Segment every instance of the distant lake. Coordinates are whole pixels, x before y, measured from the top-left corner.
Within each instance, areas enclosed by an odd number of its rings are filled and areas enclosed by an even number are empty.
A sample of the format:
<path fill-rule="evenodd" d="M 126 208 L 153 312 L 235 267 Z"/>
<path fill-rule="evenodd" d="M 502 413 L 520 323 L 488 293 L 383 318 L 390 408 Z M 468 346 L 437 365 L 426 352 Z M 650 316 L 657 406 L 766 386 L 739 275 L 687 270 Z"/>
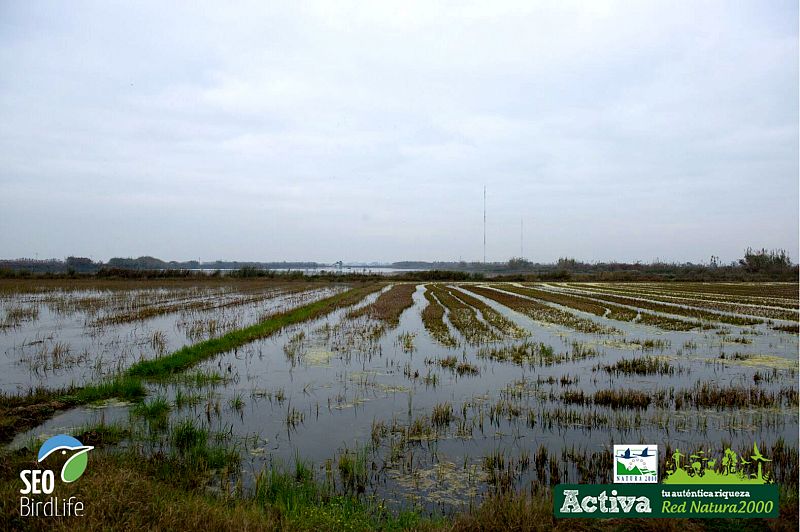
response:
<path fill-rule="evenodd" d="M 361 274 L 366 275 L 390 275 L 407 272 L 416 271 L 427 271 L 427 269 L 421 268 L 405 269 L 386 267 L 364 266 L 346 266 L 339 268 L 330 266 L 328 267 L 306 268 L 269 268 L 268 271 L 283 272 L 301 272 L 307 275 L 315 275 L 324 273 Z M 219 269 L 199 268 L 188 270 L 210 273 L 217 271 L 224 272 L 235 271 L 239 269 Z"/>

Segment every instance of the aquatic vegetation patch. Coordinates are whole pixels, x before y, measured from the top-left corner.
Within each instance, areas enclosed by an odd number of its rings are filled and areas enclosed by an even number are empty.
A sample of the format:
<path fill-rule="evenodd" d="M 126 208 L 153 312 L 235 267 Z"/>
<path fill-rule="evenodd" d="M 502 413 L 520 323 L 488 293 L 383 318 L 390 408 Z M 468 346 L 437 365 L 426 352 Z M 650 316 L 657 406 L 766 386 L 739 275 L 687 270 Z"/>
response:
<path fill-rule="evenodd" d="M 389 475 L 398 485 L 406 489 L 410 493 L 411 501 L 419 503 L 426 502 L 445 506 L 460 507 L 478 496 L 480 492 L 480 484 L 485 481 L 485 477 L 475 464 L 459 465 L 449 461 L 440 461 L 427 468 L 417 468 L 412 472 L 408 473 L 390 469 Z"/>
<path fill-rule="evenodd" d="M 398 342 L 402 348 L 405 353 L 412 353 L 414 350 L 414 340 L 417 334 L 413 332 L 403 332 L 398 335 Z"/>
<path fill-rule="evenodd" d="M 313 366 L 325 366 L 329 365 L 334 353 L 325 347 L 315 346 L 308 349 L 303 356 L 303 361 L 307 364 Z"/>
<path fill-rule="evenodd" d="M 612 364 L 601 364 L 594 367 L 592 371 L 603 371 L 612 375 L 671 375 L 676 372 L 676 368 L 664 359 L 650 356 L 630 359 L 621 359 Z"/>
<path fill-rule="evenodd" d="M 602 345 L 620 349 L 632 349 L 644 351 L 653 351 L 657 350 L 662 351 L 668 349 L 671 345 L 671 341 L 663 339 L 655 339 L 649 338 L 645 339 L 637 338 L 610 338 L 602 341 Z"/>
<path fill-rule="evenodd" d="M 729 355 L 723 353 L 717 358 L 725 363 L 735 365 L 751 367 L 763 367 L 787 370 L 794 370 L 798 369 L 798 360 L 771 355 L 751 353 L 736 353 Z"/>
<path fill-rule="evenodd" d="M 743 335 L 739 336 L 726 336 L 728 335 L 722 337 L 722 343 L 748 345 L 752 344 L 752 340 Z"/>
<path fill-rule="evenodd" d="M 525 341 L 517 343 L 495 347 L 487 347 L 480 349 L 477 353 L 478 357 L 497 361 L 510 362 L 519 365 L 546 366 L 568 362 L 573 362 L 596 357 L 601 354 L 593 347 L 576 341 L 572 343 L 572 348 L 570 352 L 558 353 L 549 344 Z"/>
<path fill-rule="evenodd" d="M 798 389 L 786 386 L 776 390 L 770 390 L 755 385 L 751 386 L 738 386 L 734 385 L 722 386 L 713 382 L 705 381 L 696 384 L 690 389 L 679 390 L 675 392 L 675 407 L 680 408 L 685 404 L 701 408 L 714 408 L 718 409 L 727 408 L 757 407 L 761 408 L 798 407 Z"/>
<path fill-rule="evenodd" d="M 562 392 L 561 399 L 564 403 L 570 404 L 606 406 L 615 409 L 646 409 L 651 404 L 652 398 L 650 394 L 644 391 L 628 389 L 606 389 L 597 391 L 593 394 L 587 394 L 583 390 L 571 391 Z"/>
<path fill-rule="evenodd" d="M 204 388 L 222 385 L 227 383 L 231 380 L 231 376 L 226 376 L 214 370 L 204 370 L 200 371 L 191 371 L 172 376 L 171 381 L 195 388 Z"/>
<path fill-rule="evenodd" d="M 73 351 L 70 345 L 62 341 L 45 340 L 38 343 L 38 349 L 31 353 L 23 354 L 18 361 L 25 363 L 30 371 L 35 374 L 47 374 L 50 372 L 84 366 L 90 360 L 90 354 L 87 348 L 77 352 Z"/>
<path fill-rule="evenodd" d="M 36 321 L 39 317 L 39 305 L 20 305 L 11 304 L 5 308 L 5 315 L 0 323 L 0 329 L 17 327 L 23 323 Z"/>
<path fill-rule="evenodd" d="M 452 371 L 460 376 L 467 375 L 480 375 L 480 369 L 475 365 L 465 360 L 460 360 L 456 357 L 451 355 L 440 359 L 426 359 L 425 364 L 437 365 L 442 368 L 451 370 Z"/>
<path fill-rule="evenodd" d="M 166 398 L 162 396 L 158 396 L 149 400 L 138 403 L 131 409 L 131 413 L 136 416 L 141 417 L 149 421 L 166 419 L 171 409 L 170 405 Z"/>
<path fill-rule="evenodd" d="M 433 408 L 431 416 L 431 420 L 434 425 L 438 427 L 447 426 L 455 419 L 452 406 L 449 402 L 446 402 L 435 405 Z"/>

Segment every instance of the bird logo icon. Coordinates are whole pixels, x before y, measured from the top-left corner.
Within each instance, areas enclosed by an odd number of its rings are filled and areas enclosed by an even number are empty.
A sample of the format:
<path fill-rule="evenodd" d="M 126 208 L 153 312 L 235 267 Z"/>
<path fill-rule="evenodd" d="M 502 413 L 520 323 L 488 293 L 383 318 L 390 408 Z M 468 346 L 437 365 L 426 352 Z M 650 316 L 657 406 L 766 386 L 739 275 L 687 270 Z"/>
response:
<path fill-rule="evenodd" d="M 40 463 L 52 454 L 57 453 L 65 456 L 70 455 L 62 467 L 60 477 L 63 482 L 70 483 L 75 481 L 80 478 L 86 469 L 88 462 L 88 452 L 95 447 L 83 445 L 80 441 L 73 437 L 65 434 L 60 434 L 50 438 L 44 442 L 39 450 L 37 460 Z"/>

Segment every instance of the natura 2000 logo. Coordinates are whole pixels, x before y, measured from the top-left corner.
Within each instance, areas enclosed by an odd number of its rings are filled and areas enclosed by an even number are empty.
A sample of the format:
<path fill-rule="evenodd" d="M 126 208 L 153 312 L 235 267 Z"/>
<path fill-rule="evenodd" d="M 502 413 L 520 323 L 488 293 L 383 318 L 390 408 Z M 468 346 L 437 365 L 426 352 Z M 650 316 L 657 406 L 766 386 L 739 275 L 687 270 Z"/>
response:
<path fill-rule="evenodd" d="M 656 483 L 658 480 L 658 449 L 657 445 L 614 445 L 614 483 Z"/>
<path fill-rule="evenodd" d="M 20 516 L 24 517 L 45 516 L 60 516 L 83 515 L 83 503 L 73 496 L 63 501 L 52 495 L 56 485 L 54 469 L 28 469 L 20 472 L 23 487 L 20 491 Z M 76 481 L 82 476 L 88 465 L 88 453 L 95 447 L 84 445 L 75 438 L 64 433 L 50 438 L 43 443 L 39 450 L 36 462 L 56 465 L 61 462 L 57 457 L 66 458 L 61 467 L 59 477 L 63 483 L 70 483 Z M 41 501 L 33 497 L 39 495 L 51 496 Z"/>

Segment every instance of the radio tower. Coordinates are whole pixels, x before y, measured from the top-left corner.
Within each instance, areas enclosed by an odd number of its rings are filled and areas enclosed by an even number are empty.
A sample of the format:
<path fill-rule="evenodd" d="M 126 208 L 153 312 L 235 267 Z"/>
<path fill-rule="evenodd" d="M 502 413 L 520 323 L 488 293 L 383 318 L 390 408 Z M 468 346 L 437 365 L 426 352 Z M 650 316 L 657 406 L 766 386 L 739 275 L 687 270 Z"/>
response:
<path fill-rule="evenodd" d="M 483 201 L 484 205 L 483 214 L 483 263 L 485 267 L 486 261 L 486 186 L 484 186 L 484 194 Z"/>

